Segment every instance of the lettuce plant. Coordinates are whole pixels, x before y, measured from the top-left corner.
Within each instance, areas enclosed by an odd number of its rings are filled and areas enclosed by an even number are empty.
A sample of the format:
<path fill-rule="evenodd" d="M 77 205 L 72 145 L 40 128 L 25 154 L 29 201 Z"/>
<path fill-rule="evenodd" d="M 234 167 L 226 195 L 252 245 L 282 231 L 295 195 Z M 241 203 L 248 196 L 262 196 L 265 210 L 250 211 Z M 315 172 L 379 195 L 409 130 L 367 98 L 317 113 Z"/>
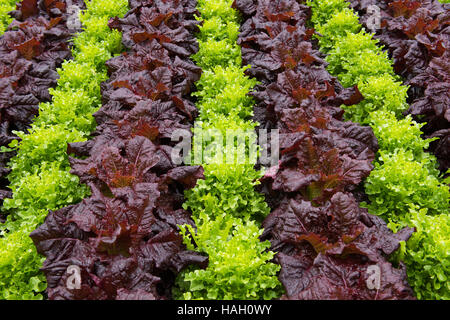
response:
<path fill-rule="evenodd" d="M 427 214 L 427 209 L 420 209 L 417 206 L 411 205 L 410 209 L 403 219 L 396 222 L 392 218 L 389 224 L 390 228 L 395 231 L 407 225 L 413 225 L 415 228 L 415 232 L 407 243 L 403 242 L 401 248 L 397 254 L 397 259 L 405 262 L 408 266 L 407 270 L 409 281 L 413 287 L 419 299 L 438 300 L 446 300 L 450 299 L 449 293 L 450 291 L 448 278 L 450 271 L 450 266 L 448 256 L 448 249 L 450 245 L 450 241 L 448 236 L 450 232 L 450 217 L 448 214 L 432 215 Z"/>
<path fill-rule="evenodd" d="M 362 81 L 358 82 L 358 88 L 365 99 L 358 104 L 350 106 L 343 106 L 343 108 L 346 112 L 345 117 L 350 120 L 366 125 L 370 124 L 370 121 L 377 121 L 377 116 L 371 115 L 374 111 L 382 111 L 376 115 L 385 117 L 392 113 L 397 117 L 401 117 L 402 112 L 407 108 L 406 100 L 408 87 L 402 85 L 400 81 L 397 81 L 389 75 L 385 74 L 374 76 L 370 76 Z"/>
<path fill-rule="evenodd" d="M 414 160 L 414 156 L 409 152 L 399 148 L 398 152 L 392 153 L 382 150 L 379 155 L 379 160 L 376 164 L 373 173 L 366 179 L 365 189 L 371 202 L 367 205 L 370 212 L 384 217 L 397 216 L 399 220 L 408 213 L 411 204 L 428 210 L 428 214 L 447 214 L 450 198 L 450 194 L 447 186 L 441 183 L 436 176 L 438 171 L 434 168 L 434 174 L 430 174 L 429 164 L 430 158 L 425 158 L 421 161 Z"/>
<path fill-rule="evenodd" d="M 255 190 L 263 173 L 254 169 L 252 163 L 244 164 L 237 162 L 237 155 L 233 154 L 234 163 L 207 163 L 219 155 L 213 154 L 211 159 L 203 159 L 205 180 L 199 180 L 196 187 L 185 192 L 186 200 L 183 207 L 192 211 L 192 215 L 196 228 L 189 225 L 181 226 L 184 241 L 188 248 L 208 255 L 209 259 L 206 269 L 190 268 L 180 274 L 173 292 L 176 299 L 271 299 L 281 296 L 281 286 L 276 276 L 279 269 L 278 265 L 271 263 L 274 253 L 268 250 L 270 242 L 260 242 L 259 238 L 263 231 L 258 224 L 270 212 L 263 196 Z M 203 70 L 202 78 L 196 83 L 198 90 L 194 95 L 198 97 L 197 105 L 199 113 L 194 131 L 194 151 L 199 148 L 210 148 L 212 143 L 207 145 L 198 143 L 198 134 L 207 129 L 219 130 L 225 138 L 226 130 L 254 130 L 257 124 L 249 120 L 253 114 L 253 99 L 247 95 L 257 82 L 247 77 L 244 73 L 247 67 L 241 67 L 241 50 L 237 43 L 239 23 L 237 11 L 231 8 L 232 1 L 226 0 L 212 1 L 200 0 L 198 6 L 203 23 L 198 34 L 199 44 L 199 51 L 193 58 Z M 249 139 L 250 146 L 256 144 L 256 135 Z"/>
<path fill-rule="evenodd" d="M 252 165 L 243 165 L 241 164 L 231 165 L 209 164 L 204 166 L 205 170 L 205 180 L 199 180 L 195 189 L 186 192 L 187 200 L 184 205 L 185 208 L 190 208 L 194 213 L 208 212 L 211 219 L 224 215 L 228 215 L 245 220 L 254 219 L 259 218 L 260 221 L 270 212 L 262 197 L 255 191 L 255 186 L 259 184 L 259 180 L 263 174 L 254 170 Z"/>
<path fill-rule="evenodd" d="M 175 296 L 185 299 L 207 299 L 230 300 L 239 299 L 243 300 L 260 299 L 270 300 L 279 296 L 279 283 L 277 278 L 273 276 L 279 271 L 279 266 L 267 262 L 273 259 L 274 253 L 268 250 L 271 243 L 267 241 L 261 242 L 259 238 L 263 231 L 256 222 L 249 219 L 243 220 L 232 216 L 226 213 L 221 214 L 206 209 L 193 219 L 198 227 L 196 231 L 190 226 L 182 227 L 183 235 L 188 248 L 207 253 L 209 258 L 207 269 L 200 269 L 186 270 L 178 280 L 178 286 L 175 290 Z M 214 212 L 215 216 L 211 216 L 209 212 Z"/>

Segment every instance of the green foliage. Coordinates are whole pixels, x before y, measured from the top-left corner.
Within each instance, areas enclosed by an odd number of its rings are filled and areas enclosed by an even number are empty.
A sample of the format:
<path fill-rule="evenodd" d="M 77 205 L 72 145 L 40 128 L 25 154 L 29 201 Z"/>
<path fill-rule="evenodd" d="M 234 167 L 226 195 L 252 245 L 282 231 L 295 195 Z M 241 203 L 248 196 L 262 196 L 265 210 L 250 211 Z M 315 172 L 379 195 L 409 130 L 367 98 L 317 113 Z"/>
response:
<path fill-rule="evenodd" d="M 128 8 L 128 1 L 91 0 L 86 2 L 87 8 L 81 15 L 84 30 L 74 38 L 73 61 L 66 61 L 58 71 L 60 77 L 57 88 L 49 91 L 52 96 L 51 103 L 42 103 L 39 107 L 39 114 L 28 133 L 20 132 L 16 133 L 21 139 L 20 143 L 14 141 L 8 146 L 17 151 L 17 156 L 12 159 L 9 165 L 12 171 L 8 177 L 13 195 L 12 199 L 5 199 L 3 210 L 8 215 L 6 223 L 0 226 L 0 230 L 3 236 L 0 240 L 0 299 L 42 299 L 41 292 L 46 288 L 45 278 L 39 270 L 44 259 L 38 255 L 32 242 L 28 235 L 44 220 L 49 210 L 55 210 L 80 201 L 89 194 L 88 187 L 80 184 L 78 177 L 71 175 L 67 152 L 67 143 L 84 141 L 95 127 L 95 122 L 92 115 L 99 107 L 101 102 L 100 83 L 107 79 L 106 61 L 122 50 L 120 32 L 109 30 L 108 21 L 111 17 L 124 15 Z"/>
<path fill-rule="evenodd" d="M 200 27 L 201 32 L 198 35 L 198 41 L 206 41 L 209 39 L 215 39 L 216 41 L 227 40 L 234 43 L 237 41 L 238 36 L 239 32 L 238 33 L 239 26 L 237 22 L 232 20 L 225 20 L 217 16 L 213 16 L 205 21 Z"/>
<path fill-rule="evenodd" d="M 240 48 L 237 44 L 237 39 L 239 27 L 238 18 L 235 10 L 230 7 L 233 1 L 229 0 L 211 1 L 206 0 L 198 1 L 198 8 L 201 8 L 202 17 L 198 19 L 204 21 L 203 26 L 201 26 L 197 37 L 199 42 L 199 52 L 192 57 L 198 66 L 205 70 L 213 69 L 218 66 L 226 67 L 231 66 L 236 66 L 240 67 L 242 62 Z"/>
<path fill-rule="evenodd" d="M 405 226 L 414 226 L 416 231 L 408 241 L 407 244 L 403 243 L 400 250 L 397 255 L 397 260 L 405 262 L 407 266 L 408 281 L 414 289 L 419 299 L 436 300 L 450 300 L 450 283 L 449 279 L 450 271 L 450 261 L 449 257 L 450 245 L 450 215 L 444 214 L 429 216 L 426 209 L 419 209 L 411 206 L 410 210 L 399 223 L 390 222 L 389 226 L 392 230 L 396 231 Z"/>
<path fill-rule="evenodd" d="M 98 97 L 90 95 L 82 89 L 78 89 L 65 91 L 58 89 L 50 89 L 50 93 L 54 99 L 49 103 L 42 103 L 39 110 L 40 114 L 34 123 L 34 127 L 39 127 L 55 125 L 63 125 L 64 127 L 77 129 L 83 132 L 91 132 L 95 127 L 95 123 L 92 114 L 99 109 Z"/>
<path fill-rule="evenodd" d="M 14 10 L 16 6 L 16 2 L 20 2 L 21 1 L 13 0 L 0 0 L 0 35 L 2 35 L 6 30 L 9 25 L 12 21 L 13 20 L 10 15 L 9 17 L 9 12 Z"/>
<path fill-rule="evenodd" d="M 43 298 L 41 294 L 46 288 L 45 276 L 39 271 L 45 258 L 39 256 L 35 249 L 29 234 L 33 229 L 33 227 L 25 227 L 10 234 L 4 238 L 0 238 L 0 298 L 11 300 L 39 300 Z"/>
<path fill-rule="evenodd" d="M 100 0 L 89 0 L 85 2 L 86 8 L 81 15 L 80 19 L 83 25 L 88 26 L 88 21 L 102 17 L 123 17 L 129 9 L 128 5 L 129 5 L 128 1 L 118 0 L 114 1 Z M 111 32 L 111 30 L 106 30 L 105 28 L 105 32 Z"/>
<path fill-rule="evenodd" d="M 182 232 L 186 245 L 190 248 L 208 254 L 209 258 L 208 268 L 204 270 L 194 269 L 187 270 L 176 280 L 180 289 L 174 291 L 175 298 L 185 299 L 214 299 L 227 300 L 238 299 L 242 300 L 273 299 L 281 295 L 281 286 L 276 276 L 280 266 L 268 262 L 273 258 L 274 253 L 266 250 L 271 246 L 269 241 L 262 242 L 258 240 L 263 231 L 252 221 L 236 219 L 226 214 L 219 214 L 212 219 L 208 213 L 204 212 L 193 218 L 197 226 L 197 232 L 190 226 L 182 227 Z"/>
<path fill-rule="evenodd" d="M 313 0 L 307 0 L 306 4 L 312 8 L 312 14 L 311 21 L 316 25 L 321 26 L 329 21 L 333 14 L 344 10 L 349 7 L 349 3 L 345 0 L 319 0 L 321 1 Z"/>
<path fill-rule="evenodd" d="M 269 212 L 269 209 L 264 201 L 264 196 L 255 191 L 254 187 L 259 184 L 259 180 L 262 176 L 262 172 L 255 171 L 252 165 L 243 165 L 211 164 L 209 165 L 204 165 L 205 173 L 205 180 L 199 180 L 196 187 L 186 193 L 187 200 L 184 205 L 185 209 L 191 209 L 194 216 L 199 216 L 203 212 L 207 213 L 210 217 L 214 218 L 224 215 L 231 216 L 247 220 L 252 219 L 262 220 Z"/>
<path fill-rule="evenodd" d="M 387 59 L 387 53 L 378 53 L 370 51 L 362 52 L 361 55 L 354 56 L 354 60 L 349 63 L 345 63 L 342 65 L 344 70 L 342 74 L 340 74 L 341 83 L 346 87 L 348 87 L 356 83 L 364 82 L 368 77 L 373 76 L 382 76 L 387 74 L 392 73 L 392 66 L 391 61 Z"/>
<path fill-rule="evenodd" d="M 63 167 L 68 166 L 68 160 L 66 152 L 68 142 L 79 141 L 84 141 L 83 133 L 76 130 L 71 131 L 65 130 L 64 125 L 57 125 L 49 127 L 35 127 L 30 130 L 28 135 L 20 131 L 18 135 L 22 140 L 20 144 L 17 148 L 19 154 L 10 162 L 11 173 L 8 177 L 11 183 L 11 188 L 20 183 L 21 179 L 28 174 L 37 172 L 41 170 L 43 165 L 55 162 L 59 164 L 63 164 Z"/>
<path fill-rule="evenodd" d="M 388 54 L 380 49 L 377 45 L 378 41 L 372 39 L 373 35 L 362 31 L 358 33 L 349 33 L 343 37 L 338 37 L 334 45 L 332 50 L 329 51 L 329 55 L 326 60 L 330 63 L 329 71 L 338 77 L 345 88 L 364 81 L 371 76 L 384 76 L 389 75 L 395 78 L 391 60 L 388 58 Z"/>
<path fill-rule="evenodd" d="M 406 102 L 408 87 L 402 85 L 400 81 L 395 81 L 394 78 L 387 74 L 384 74 L 379 76 L 370 76 L 366 78 L 358 83 L 358 88 L 364 97 L 363 101 L 356 105 L 348 106 L 342 105 L 342 107 L 346 112 L 346 119 L 349 120 L 366 125 L 371 123 L 372 119 L 374 118 L 371 113 L 378 110 L 382 110 L 384 113 L 389 112 L 393 112 L 396 117 L 401 117 L 402 112 L 408 107 Z"/>
<path fill-rule="evenodd" d="M 415 160 L 414 156 L 411 152 L 400 149 L 397 153 L 391 153 L 385 150 L 380 151 L 379 161 L 375 163 L 375 168 L 367 179 L 365 185 L 365 190 L 368 195 L 371 202 L 368 206 L 370 213 L 380 215 L 386 218 L 396 215 L 400 220 L 408 212 L 411 204 L 415 205 L 421 208 L 427 208 L 429 214 L 449 213 L 449 204 L 450 198 L 449 187 L 439 182 L 437 169 L 435 173 L 430 175 L 429 165 L 427 162 L 431 161 L 431 158 L 425 158 L 420 162 Z"/>
<path fill-rule="evenodd" d="M 253 100 L 247 93 L 257 84 L 256 80 L 250 79 L 244 75 L 244 71 L 248 68 L 242 68 L 236 65 L 231 65 L 225 68 L 219 65 L 204 71 L 201 78 L 196 84 L 198 89 L 193 95 L 199 98 L 197 105 L 200 114 L 195 124 L 194 133 L 194 159 L 190 159 L 197 164 L 208 163 L 214 161 L 218 161 L 225 156 L 223 149 L 231 132 L 244 139 L 242 146 L 246 152 L 240 154 L 236 151 L 230 150 L 226 152 L 229 158 L 231 153 L 237 161 L 240 156 L 249 154 L 249 151 L 252 146 L 256 146 L 256 137 L 255 128 L 258 124 L 249 120 L 253 113 Z M 200 50 L 200 53 L 207 55 L 208 53 Z M 237 148 L 238 141 L 232 145 Z M 250 163 L 255 164 L 257 159 Z M 206 154 L 212 155 L 207 158 Z M 201 150 L 208 147 L 208 150 Z M 229 161 L 230 164 L 234 162 Z"/>
<path fill-rule="evenodd" d="M 0 230 L 5 227 L 11 232 L 18 230 L 23 225 L 28 224 L 37 226 L 42 223 L 49 210 L 55 210 L 68 204 L 75 203 L 80 201 L 89 194 L 88 188 L 84 185 L 80 185 L 78 177 L 70 174 L 67 165 L 56 162 L 43 163 L 41 170 L 30 173 L 22 177 L 22 179 L 12 186 L 13 198 L 4 200 L 4 209 L 11 212 L 5 224 L 0 226 Z"/>
<path fill-rule="evenodd" d="M 268 251 L 270 242 L 260 242 L 259 237 L 263 231 L 257 225 L 270 211 L 264 200 L 264 196 L 255 190 L 263 173 L 254 169 L 254 163 L 241 161 L 240 157 L 252 149 L 257 150 L 255 127 L 257 123 L 251 121 L 254 101 L 247 93 L 258 83 L 243 74 L 247 67 L 241 67 L 241 51 L 236 42 L 239 28 L 237 12 L 231 8 L 232 0 L 220 0 L 216 1 L 200 0 L 198 6 L 204 20 L 199 34 L 200 50 L 193 58 L 203 70 L 202 78 L 196 83 L 199 92 L 193 93 L 198 99 L 199 116 L 194 129 L 193 159 L 199 159 L 205 170 L 205 179 L 198 181 L 195 188 L 185 193 L 186 199 L 183 208 L 192 210 L 192 216 L 197 228 L 195 231 L 190 225 L 180 226 L 185 243 L 188 248 L 209 255 L 209 266 L 203 270 L 190 268 L 182 272 L 178 277 L 172 294 L 178 299 L 271 299 L 281 296 L 281 285 L 276 276 L 281 267 L 270 262 L 275 252 Z M 223 150 L 229 131 L 237 131 L 236 136 L 229 145 L 236 150 Z"/>
<path fill-rule="evenodd" d="M 317 36 L 322 51 L 327 51 L 331 50 L 334 46 L 338 38 L 345 37 L 349 33 L 358 33 L 362 28 L 359 23 L 358 16 L 350 9 L 346 8 L 332 16 L 332 18 L 322 25 L 318 25 L 317 32 L 322 36 Z"/>
<path fill-rule="evenodd" d="M 240 118 L 232 111 L 228 116 L 221 114 L 216 114 L 210 117 L 210 121 L 206 122 L 196 122 L 195 127 L 193 130 L 194 134 L 193 141 L 193 152 L 184 160 L 198 165 L 202 164 L 219 163 L 236 164 L 235 163 L 256 165 L 259 148 L 256 143 L 257 135 L 255 129 L 256 124 L 254 122 Z"/>
<path fill-rule="evenodd" d="M 107 80 L 107 74 L 98 70 L 88 63 L 82 63 L 72 60 L 68 60 L 63 63 L 61 68 L 57 70 L 60 77 L 58 80 L 58 90 L 63 91 L 70 91 L 76 88 L 79 90 L 83 90 L 89 97 L 96 98 L 96 102 L 100 103 L 101 94 L 99 85 L 97 84 Z"/>
<path fill-rule="evenodd" d="M 428 149 L 430 142 L 431 142 L 437 139 L 424 139 L 421 137 L 422 133 L 421 129 L 424 124 L 420 124 L 414 121 L 410 115 L 402 119 L 398 120 L 395 113 L 391 111 L 378 110 L 370 113 L 367 120 L 372 128 L 376 137 L 377 137 L 380 149 L 386 153 L 395 154 L 402 150 L 411 152 L 415 161 L 421 162 L 425 159 L 429 159 L 430 167 L 430 171 L 434 171 L 435 164 L 431 159 L 433 156 L 423 151 L 424 149 Z M 386 101 L 386 105 L 390 105 L 391 101 Z"/>
<path fill-rule="evenodd" d="M 228 21 L 237 21 L 238 16 L 236 11 L 232 8 L 232 4 L 234 0 L 219 0 L 215 1 L 205 0 L 198 0 L 197 4 L 197 8 L 201 11 L 201 16 L 202 20 L 206 22 L 211 19 L 220 19 L 225 22 Z"/>
<path fill-rule="evenodd" d="M 241 65 L 242 59 L 240 53 L 240 48 L 235 44 L 229 41 L 225 40 L 218 41 L 214 39 L 209 39 L 205 41 L 199 41 L 200 51 L 192 57 L 199 67 L 203 69 L 209 69 L 215 66 L 221 65 L 225 67 L 231 65 Z"/>
<path fill-rule="evenodd" d="M 257 84 L 256 80 L 247 78 L 243 72 L 248 68 L 241 68 L 239 63 L 228 67 L 223 67 L 220 65 L 214 67 L 210 70 L 205 70 L 197 84 L 198 91 L 193 94 L 198 97 L 201 101 L 198 105 L 200 112 L 199 120 L 207 121 L 217 114 L 226 114 L 233 113 L 244 119 L 251 117 L 253 114 L 253 102 L 252 98 L 248 96 L 248 92 Z M 206 52 L 199 51 L 203 54 Z"/>
<path fill-rule="evenodd" d="M 407 109 L 407 87 L 401 85 L 394 73 L 391 62 L 377 40 L 354 24 L 356 15 L 351 13 L 345 0 L 319 0 L 307 2 L 312 6 L 312 22 L 323 37 L 319 38 L 323 53 L 328 53 L 329 71 L 334 75 L 347 87 L 357 84 L 365 99 L 356 106 L 342 107 L 347 111 L 346 118 L 372 127 L 379 142 L 380 148 L 374 170 L 365 182 L 365 189 L 371 203 L 366 204 L 370 213 L 379 215 L 390 222 L 390 227 L 396 230 L 405 226 L 416 227 L 416 232 L 403 248 L 398 257 L 406 263 L 410 283 L 419 298 L 428 299 L 449 299 L 449 235 L 450 193 L 447 181 L 441 181 L 441 177 L 436 167 L 436 158 L 424 151 L 434 139 L 421 139 L 421 125 L 412 120 L 410 116 L 403 118 L 402 112 Z"/>
<path fill-rule="evenodd" d="M 204 121 L 197 121 L 194 131 L 200 130 L 205 131 L 211 129 L 218 130 L 225 137 L 226 131 L 231 131 L 242 130 L 244 133 L 249 130 L 254 131 L 257 123 L 251 121 L 240 117 L 237 110 L 230 110 L 229 114 L 217 113 L 210 113 L 209 117 Z"/>

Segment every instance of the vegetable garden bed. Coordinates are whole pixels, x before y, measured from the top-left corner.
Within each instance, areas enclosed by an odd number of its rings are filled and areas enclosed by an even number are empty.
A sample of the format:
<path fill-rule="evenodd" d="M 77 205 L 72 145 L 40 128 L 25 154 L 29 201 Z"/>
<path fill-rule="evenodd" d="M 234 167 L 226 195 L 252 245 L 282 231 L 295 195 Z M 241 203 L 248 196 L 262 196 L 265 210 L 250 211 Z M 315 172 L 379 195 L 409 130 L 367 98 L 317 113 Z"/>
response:
<path fill-rule="evenodd" d="M 393 299 L 450 300 L 450 220 L 449 161 L 450 157 L 449 34 L 450 5 L 436 1 L 390 0 L 349 1 L 341 0 L 23 0 L 19 2 L 0 0 L 0 145 L 0 198 L 3 202 L 0 215 L 0 299 L 226 299 L 287 299 L 291 300 L 354 299 L 370 300 Z M 267 152 L 277 161 L 263 161 Z M 268 131 L 276 134 L 265 140 Z"/>

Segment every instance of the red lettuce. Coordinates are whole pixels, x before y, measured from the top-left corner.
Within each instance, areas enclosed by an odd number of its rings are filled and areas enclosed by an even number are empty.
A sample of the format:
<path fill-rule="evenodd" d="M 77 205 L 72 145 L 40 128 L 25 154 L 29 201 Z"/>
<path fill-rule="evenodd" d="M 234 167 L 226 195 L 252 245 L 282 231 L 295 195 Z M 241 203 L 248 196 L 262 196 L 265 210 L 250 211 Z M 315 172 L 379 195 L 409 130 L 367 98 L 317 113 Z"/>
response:
<path fill-rule="evenodd" d="M 170 138 L 174 129 L 191 129 L 196 110 L 189 95 L 202 71 L 187 58 L 199 50 L 193 34 L 197 29 L 198 22 L 194 18 L 196 2 L 191 0 L 181 1 L 130 1 L 131 10 L 121 19 L 112 19 L 110 26 L 123 32 L 123 43 L 130 51 L 112 59 L 107 64 L 111 78 L 102 85 L 103 105 L 95 115 L 98 125 L 90 140 L 69 145 L 68 152 L 77 156 L 70 158 L 73 173 L 91 188 L 93 194 L 81 203 L 50 213 L 45 222 L 31 236 L 39 252 L 47 257 L 43 269 L 48 281 L 47 293 L 51 299 L 166 299 L 171 297 L 171 288 L 178 273 L 192 263 L 206 268 L 208 257 L 186 250 L 177 225 L 193 224 L 188 212 L 182 209 L 184 190 L 194 187 L 197 180 L 203 178 L 203 168 L 196 166 L 177 166 L 171 161 L 172 142 Z M 71 264 L 80 267 L 82 284 L 81 289 L 68 289 L 66 285 L 68 275 L 66 271 Z"/>
<path fill-rule="evenodd" d="M 311 38 L 315 31 L 304 27 L 310 15 L 310 9 L 295 1 L 235 0 L 234 7 L 240 10 L 245 18 L 238 41 L 242 48 L 243 63 L 253 66 L 246 72 L 263 83 L 250 94 L 256 99 L 255 118 L 264 128 L 276 128 L 280 130 L 281 157 L 278 165 L 267 170 L 262 180 L 261 189 L 273 211 L 262 223 L 265 230 L 262 239 L 271 241 L 271 250 L 278 252 L 274 260 L 281 265 L 280 280 L 287 291 L 282 299 L 414 299 L 413 293 L 406 280 L 406 272 L 403 265 L 396 267 L 388 262 L 388 256 L 398 249 L 400 241 L 406 241 L 411 235 L 413 229 L 405 228 L 394 235 L 380 218 L 368 214 L 367 210 L 360 208 L 357 201 L 366 198 L 359 185 L 373 168 L 371 164 L 378 149 L 378 143 L 371 129 L 342 119 L 343 111 L 338 107 L 343 104 L 350 105 L 359 103 L 363 98 L 357 88 L 344 89 L 340 83 L 326 71 L 326 63 Z M 377 265 L 382 272 L 379 290 L 370 290 L 368 266 Z"/>
<path fill-rule="evenodd" d="M 286 298 L 295 299 L 399 299 L 410 298 L 414 295 L 406 280 L 406 271 L 403 265 L 397 270 L 384 258 L 399 248 L 399 241 L 407 240 L 412 233 L 413 229 L 405 229 L 394 235 L 380 218 L 368 214 L 366 210 L 359 208 L 351 194 L 337 193 L 321 207 L 314 207 L 311 202 L 302 200 L 302 198 L 287 200 L 266 218 L 264 224 L 265 232 L 263 236 L 271 240 L 273 249 L 279 252 L 275 260 L 282 266 L 280 280 L 286 288 Z M 377 265 L 381 271 L 381 286 L 379 290 L 369 290 L 367 283 L 370 273 L 366 269 L 372 265 Z"/>

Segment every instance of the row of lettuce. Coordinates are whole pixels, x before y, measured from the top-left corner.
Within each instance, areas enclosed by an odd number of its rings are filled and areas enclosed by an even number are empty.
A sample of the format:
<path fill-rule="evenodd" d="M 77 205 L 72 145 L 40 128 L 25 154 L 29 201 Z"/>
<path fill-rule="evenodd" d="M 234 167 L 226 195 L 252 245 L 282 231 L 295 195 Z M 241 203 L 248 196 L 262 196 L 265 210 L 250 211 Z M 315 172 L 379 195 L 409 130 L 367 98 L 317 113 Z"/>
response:
<path fill-rule="evenodd" d="M 108 77 L 105 62 L 115 54 L 122 51 L 120 32 L 109 30 L 108 21 L 111 17 L 123 15 L 127 9 L 127 1 L 90 0 L 86 4 L 86 9 L 80 16 L 84 29 L 73 39 L 72 60 L 66 61 L 58 71 L 59 78 L 57 88 L 49 90 L 53 101 L 39 104 L 39 116 L 35 118 L 31 128 L 25 132 L 19 132 L 20 143 L 10 146 L 18 153 L 10 162 L 11 172 L 8 177 L 10 183 L 9 187 L 12 191 L 12 198 L 5 200 L 3 210 L 8 215 L 6 222 L 1 225 L 0 252 L 0 299 L 42 299 L 41 293 L 46 287 L 45 277 L 40 271 L 44 258 L 38 254 L 29 234 L 43 222 L 48 212 L 82 200 L 89 192 L 87 187 L 80 184 L 78 177 L 71 175 L 67 152 L 67 143 L 85 140 L 96 125 L 92 115 L 101 105 L 100 83 Z"/>
<path fill-rule="evenodd" d="M 450 274 L 449 250 L 450 246 L 450 235 L 449 187 L 442 181 L 435 157 L 423 151 L 429 147 L 430 140 L 421 138 L 421 126 L 409 116 L 405 117 L 401 113 L 408 108 L 406 101 L 408 88 L 402 84 L 401 79 L 394 73 L 391 60 L 372 34 L 365 31 L 359 23 L 357 14 L 349 8 L 349 3 L 343 0 L 308 1 L 312 9 L 312 23 L 319 34 L 318 39 L 321 50 L 327 54 L 328 70 L 346 86 L 357 85 L 365 99 L 357 105 L 345 107 L 347 118 L 364 125 L 369 125 L 374 131 L 380 146 L 375 163 L 375 168 L 365 182 L 365 190 L 369 201 L 365 204 L 370 213 L 383 217 L 394 231 L 406 226 L 414 227 L 416 231 L 408 242 L 404 243 L 396 257 L 407 265 L 409 283 L 413 287 L 418 298 L 425 299 L 450 299 L 450 288 L 448 278 Z"/>
<path fill-rule="evenodd" d="M 447 30 L 450 13 L 450 6 L 441 5 L 436 0 L 420 1 L 376 1 L 368 2 L 350 1 L 352 6 L 360 16 L 360 21 L 365 27 L 370 27 L 372 13 L 368 7 L 377 8 L 380 15 L 379 25 L 372 26 L 376 32 L 374 38 L 378 39 L 385 47 L 393 61 L 393 67 L 395 71 L 409 87 L 408 92 L 408 101 L 410 106 L 407 111 L 418 123 L 427 123 L 421 128 L 427 138 L 438 138 L 430 143 L 430 150 L 437 158 L 440 165 L 439 169 L 445 174 L 450 169 L 450 72 L 447 67 L 450 57 L 450 35 Z"/>
<path fill-rule="evenodd" d="M 200 111 L 196 121 L 192 154 L 192 161 L 200 159 L 205 171 L 205 180 L 199 180 L 195 188 L 187 192 L 184 208 L 190 209 L 197 229 L 187 226 L 181 226 L 186 245 L 190 248 L 208 255 L 209 263 L 207 269 L 189 268 L 178 277 L 177 285 L 174 289 L 174 298 L 185 299 L 272 299 L 281 296 L 281 285 L 277 278 L 279 267 L 271 261 L 275 253 L 266 250 L 271 246 L 268 241 L 260 242 L 259 237 L 262 233 L 261 221 L 270 212 L 262 194 L 258 193 L 255 188 L 263 174 L 262 171 L 254 169 L 255 162 L 249 158 L 240 160 L 239 150 L 244 150 L 247 155 L 257 143 L 255 134 L 245 137 L 247 131 L 253 132 L 258 124 L 251 120 L 254 102 L 247 94 L 257 83 L 243 74 L 247 68 L 242 66 L 241 50 L 237 43 L 239 28 L 238 12 L 231 8 L 232 0 L 220 0 L 216 1 L 200 0 L 198 6 L 203 23 L 197 36 L 199 41 L 200 50 L 193 58 L 203 71 L 202 78 L 196 83 L 198 91 L 193 94 L 198 98 L 196 105 Z M 224 139 L 229 139 L 235 129 L 237 133 L 230 150 L 223 152 Z"/>

